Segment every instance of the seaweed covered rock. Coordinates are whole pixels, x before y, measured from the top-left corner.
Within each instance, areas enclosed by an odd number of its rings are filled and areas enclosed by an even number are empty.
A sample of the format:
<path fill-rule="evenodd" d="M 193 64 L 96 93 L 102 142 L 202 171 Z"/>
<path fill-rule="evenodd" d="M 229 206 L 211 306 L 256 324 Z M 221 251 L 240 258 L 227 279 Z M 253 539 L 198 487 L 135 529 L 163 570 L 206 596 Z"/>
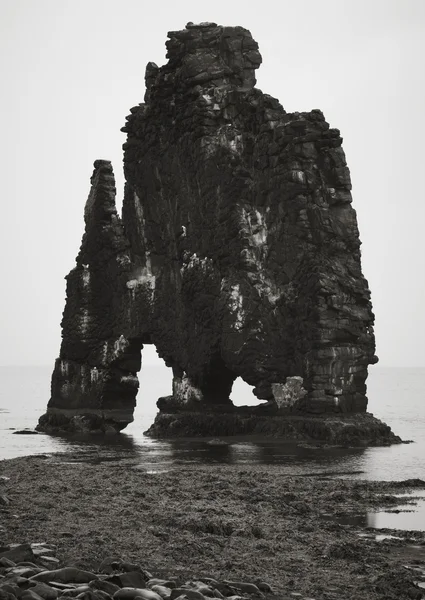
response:
<path fill-rule="evenodd" d="M 189 23 L 184 30 L 169 32 L 167 65 L 147 64 L 145 102 L 132 108 L 123 131 L 128 134 L 124 147 L 125 192 L 121 219 L 115 209 L 115 190 L 111 164 L 97 160 L 85 212 L 86 229 L 76 266 L 67 277 L 67 298 L 63 321 L 63 342 L 53 375 L 51 401 L 37 428 L 47 431 L 69 430 L 120 431 L 132 418 L 138 386 L 137 375 L 143 343 L 155 344 L 158 353 L 173 370 L 172 395 L 159 399 L 161 413 L 233 413 L 235 409 L 229 397 L 234 380 L 239 377 L 254 387 L 254 395 L 266 402 L 261 413 L 271 416 L 364 413 L 367 407 L 366 382 L 368 365 L 376 362 L 370 291 L 361 270 L 359 233 L 351 196 L 351 183 L 338 129 L 331 129 L 320 111 L 287 113 L 278 101 L 255 87 L 255 70 L 262 64 L 258 46 L 246 28 Z"/>

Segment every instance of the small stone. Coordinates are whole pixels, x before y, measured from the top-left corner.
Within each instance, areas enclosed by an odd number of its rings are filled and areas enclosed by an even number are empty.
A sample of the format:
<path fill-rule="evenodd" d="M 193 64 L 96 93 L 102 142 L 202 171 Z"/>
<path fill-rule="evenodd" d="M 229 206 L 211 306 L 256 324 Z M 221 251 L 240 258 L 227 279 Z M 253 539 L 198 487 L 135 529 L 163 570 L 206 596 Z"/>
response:
<path fill-rule="evenodd" d="M 37 572 L 41 572 L 46 570 L 35 563 L 30 561 L 22 561 L 18 563 L 17 562 L 17 566 L 22 567 L 28 567 L 33 569 L 37 571 Z"/>
<path fill-rule="evenodd" d="M 23 591 L 21 597 L 22 600 L 42 600 L 42 597 L 32 589 L 30 587 L 30 589 Z"/>
<path fill-rule="evenodd" d="M 13 562 L 17 563 L 25 561 L 29 561 L 33 562 L 35 558 L 31 548 L 30 544 L 26 543 L 24 544 L 16 545 L 9 550 L 5 552 L 1 553 L 0 558 L 3 557 L 7 558 Z"/>
<path fill-rule="evenodd" d="M 170 598 L 170 600 L 175 600 L 181 595 L 185 595 L 190 600 L 205 600 L 205 598 L 203 594 L 196 590 L 192 589 L 188 589 L 181 587 L 183 588 L 177 588 L 173 589 Z"/>
<path fill-rule="evenodd" d="M 90 587 L 86 584 L 87 585 L 82 585 L 62 591 L 62 596 L 69 597 L 76 597 L 90 590 Z"/>
<path fill-rule="evenodd" d="M 9 506 L 10 502 L 9 498 L 5 495 L 0 495 L 0 505 L 5 506 Z"/>
<path fill-rule="evenodd" d="M 56 552 L 53 548 L 49 548 L 43 545 L 36 544 L 32 544 L 31 546 L 33 553 L 37 556 L 45 556 L 52 555 Z"/>
<path fill-rule="evenodd" d="M 48 555 L 44 555 L 39 556 L 39 560 L 43 562 L 46 566 L 50 566 L 57 565 L 60 563 L 60 560 L 55 557 Z"/>
<path fill-rule="evenodd" d="M 261 592 L 267 593 L 271 593 L 272 592 L 272 588 L 271 587 L 268 583 L 264 582 L 260 582 L 256 584 L 258 585 L 257 586 Z"/>
<path fill-rule="evenodd" d="M 89 587 L 92 589 L 96 589 L 101 590 L 112 596 L 118 591 L 119 591 L 120 587 L 113 583 L 109 581 L 102 580 L 98 579 L 100 580 L 94 580 L 89 583 Z"/>
<path fill-rule="evenodd" d="M 102 573 L 109 574 L 113 574 L 117 572 L 130 572 L 137 571 L 144 572 L 140 565 L 128 562 L 118 557 L 108 557 L 103 560 L 99 566 L 98 570 Z"/>
<path fill-rule="evenodd" d="M 201 580 L 201 581 L 214 588 L 218 586 L 219 584 L 219 582 L 215 579 L 207 577 L 203 577 Z"/>
<path fill-rule="evenodd" d="M 19 565 L 10 570 L 12 571 L 9 572 L 16 576 L 28 578 L 32 577 L 32 576 L 37 574 L 37 573 L 41 571 L 36 567 L 36 568 L 24 566 L 19 566 Z"/>
<path fill-rule="evenodd" d="M 172 589 L 162 585 L 154 585 L 151 587 L 152 591 L 153 591 L 160 595 L 163 599 L 167 599 L 170 598 Z"/>
<path fill-rule="evenodd" d="M 137 596 L 145 600 L 162 600 L 162 597 L 154 591 L 148 589 L 134 588 L 126 587 L 128 588 L 123 588 L 117 592 L 113 596 L 114 600 L 134 600 Z"/>
<path fill-rule="evenodd" d="M 191 584 L 191 585 L 194 589 L 202 594 L 207 597 L 215 597 L 213 588 L 202 581 L 196 581 Z"/>
<path fill-rule="evenodd" d="M 110 595 L 105 592 L 101 590 L 88 589 L 87 591 L 81 593 L 76 597 L 82 600 L 109 600 L 111 599 Z"/>
<path fill-rule="evenodd" d="M 163 579 L 155 578 L 153 578 L 148 580 L 146 584 L 148 588 L 152 588 L 155 585 L 163 586 L 169 588 L 173 589 L 177 586 L 176 585 L 175 581 Z"/>
<path fill-rule="evenodd" d="M 121 588 L 143 588 L 148 580 L 148 579 L 142 572 L 138 571 L 129 572 L 118 574 L 113 575 L 108 578 L 108 582 L 109 581 Z"/>
<path fill-rule="evenodd" d="M 49 584 L 50 586 L 55 588 L 59 590 L 63 590 L 74 589 L 78 586 L 71 584 L 66 584 L 54 581 L 50 581 Z"/>
<path fill-rule="evenodd" d="M 252 594 L 261 594 L 261 593 L 258 587 L 254 584 L 246 582 L 234 581 L 230 581 L 224 580 L 224 583 L 245 593 Z"/>
<path fill-rule="evenodd" d="M 45 600 L 56 600 L 58 596 L 58 591 L 50 586 L 40 582 L 30 589 L 36 593 Z"/>
<path fill-rule="evenodd" d="M 9 559 L 5 557 L 1 557 L 3 558 L 0 558 L 0 567 L 8 568 L 15 567 L 16 565 L 16 563 Z"/>
<path fill-rule="evenodd" d="M 30 578 L 33 580 L 45 582 L 56 581 L 62 583 L 88 583 L 91 581 L 99 578 L 97 574 L 73 567 L 64 567 L 64 568 L 48 571 L 44 571 Z"/>
<path fill-rule="evenodd" d="M 1 589 L 2 589 L 8 593 L 11 594 L 16 597 L 20 599 L 22 592 L 18 586 L 13 584 L 6 584 L 8 583 L 1 585 Z"/>

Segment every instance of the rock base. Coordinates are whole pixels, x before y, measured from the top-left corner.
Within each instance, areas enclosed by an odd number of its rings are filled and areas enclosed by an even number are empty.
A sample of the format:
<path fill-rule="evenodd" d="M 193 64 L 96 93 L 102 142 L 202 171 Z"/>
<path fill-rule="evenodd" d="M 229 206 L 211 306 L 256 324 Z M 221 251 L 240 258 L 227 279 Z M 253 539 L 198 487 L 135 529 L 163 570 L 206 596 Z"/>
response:
<path fill-rule="evenodd" d="M 393 433 L 390 427 L 369 413 L 349 415 L 336 417 L 332 416 L 303 417 L 297 416 L 261 416 L 243 413 L 229 413 L 225 414 L 190 412 L 159 413 L 145 435 L 161 438 L 257 435 L 268 437 L 277 437 L 292 440 L 313 440 L 334 445 L 349 446 L 384 446 L 401 443 L 401 438 Z"/>
<path fill-rule="evenodd" d="M 45 414 L 41 416 L 35 430 L 50 434 L 80 433 L 107 434 L 117 434 L 127 426 L 133 419 L 132 411 L 108 410 L 60 409 L 49 408 Z"/>

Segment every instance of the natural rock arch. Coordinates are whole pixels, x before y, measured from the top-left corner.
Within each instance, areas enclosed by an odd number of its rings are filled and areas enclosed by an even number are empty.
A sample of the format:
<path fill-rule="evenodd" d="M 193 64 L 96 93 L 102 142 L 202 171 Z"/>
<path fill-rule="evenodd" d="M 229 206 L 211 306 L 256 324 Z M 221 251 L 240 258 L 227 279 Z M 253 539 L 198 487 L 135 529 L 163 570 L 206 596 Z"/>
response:
<path fill-rule="evenodd" d="M 198 411 L 233 412 L 229 391 L 236 376 L 253 386 L 256 397 L 268 401 L 265 413 L 279 413 L 277 398 L 285 398 L 287 378 L 301 377 L 307 394 L 290 403 L 290 410 L 299 414 L 365 413 L 367 365 L 376 362 L 370 291 L 361 271 L 359 234 L 352 202 L 350 177 L 338 129 L 331 129 L 319 110 L 303 113 L 287 113 L 277 100 L 255 88 L 255 70 L 261 62 L 258 46 L 246 29 L 205 23 L 169 33 L 167 64 L 160 68 L 150 62 L 146 69 L 146 101 L 131 109 L 125 126 L 124 167 L 126 182 L 121 219 L 115 208 L 115 186 L 111 163 L 96 160 L 85 210 L 86 227 L 76 265 L 67 277 L 67 300 L 62 322 L 63 341 L 52 379 L 52 397 L 38 427 L 47 431 L 80 428 L 117 432 L 132 420 L 142 345 L 152 342 L 174 374 L 173 395 L 159 402 L 161 412 Z"/>

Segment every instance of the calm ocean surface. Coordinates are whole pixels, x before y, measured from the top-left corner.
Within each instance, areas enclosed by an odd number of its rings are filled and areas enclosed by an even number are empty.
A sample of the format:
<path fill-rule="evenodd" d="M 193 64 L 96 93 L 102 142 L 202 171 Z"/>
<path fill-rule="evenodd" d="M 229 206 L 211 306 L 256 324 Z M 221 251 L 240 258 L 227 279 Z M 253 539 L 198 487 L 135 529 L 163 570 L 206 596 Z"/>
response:
<path fill-rule="evenodd" d="M 144 366 L 140 376 L 140 388 L 134 422 L 117 438 L 98 436 L 74 438 L 62 438 L 43 435 L 14 435 L 12 431 L 27 428 L 34 428 L 48 401 L 51 367 L 0 367 L 0 459 L 36 454 L 71 450 L 92 461 L 106 460 L 116 457 L 140 459 L 141 466 L 154 469 L 168 469 L 174 464 L 207 463 L 253 463 L 278 464 L 289 473 L 321 473 L 326 472 L 376 480 L 400 480 L 410 478 L 425 478 L 425 368 L 371 368 L 368 383 L 369 410 L 392 427 L 393 431 L 404 440 L 413 440 L 414 443 L 382 448 L 318 450 L 272 440 L 251 442 L 238 439 L 227 445 L 215 446 L 201 440 L 156 441 L 142 435 L 155 418 L 157 397 L 171 393 L 171 370 L 161 366 Z M 247 386 L 238 380 L 235 384 L 232 398 L 236 404 L 255 404 L 256 400 Z"/>
<path fill-rule="evenodd" d="M 153 421 L 156 413 L 156 400 L 160 396 L 169 394 L 171 389 L 171 370 L 160 366 L 144 366 L 140 375 L 140 388 L 134 422 L 119 436 L 54 437 L 42 434 L 34 435 L 15 435 L 13 431 L 28 428 L 34 428 L 49 399 L 51 367 L 0 367 L 0 460 L 34 454 L 45 454 L 55 452 L 72 452 L 70 462 L 100 462 L 118 459 L 130 459 L 142 469 L 156 473 L 181 465 L 202 464 L 260 464 L 277 465 L 282 472 L 291 475 L 341 476 L 356 479 L 385 480 L 425 479 L 425 368 L 371 368 L 368 383 L 369 411 L 390 425 L 395 433 L 415 443 L 379 448 L 340 449 L 318 449 L 301 447 L 294 443 L 286 443 L 275 440 L 249 441 L 242 439 L 227 439 L 226 445 L 212 445 L 206 440 L 182 440 L 160 441 L 145 437 L 143 433 Z M 349 516 L 350 522 L 381 528 L 417 529 L 425 531 L 425 496 L 412 511 L 397 514 L 385 512 Z M 236 404 L 255 404 L 256 400 L 246 384 L 237 380 L 231 397 Z M 56 460 L 64 460 L 63 455 Z"/>

